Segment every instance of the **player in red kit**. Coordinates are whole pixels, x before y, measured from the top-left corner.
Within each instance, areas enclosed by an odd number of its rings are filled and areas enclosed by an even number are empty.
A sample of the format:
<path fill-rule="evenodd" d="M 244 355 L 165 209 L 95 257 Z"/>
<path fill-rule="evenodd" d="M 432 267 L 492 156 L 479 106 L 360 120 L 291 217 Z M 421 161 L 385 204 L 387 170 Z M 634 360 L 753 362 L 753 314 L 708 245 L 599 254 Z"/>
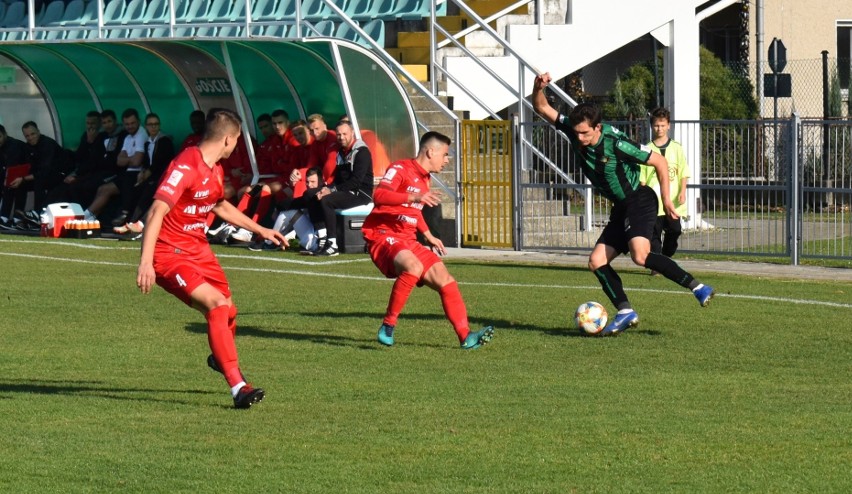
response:
<path fill-rule="evenodd" d="M 394 343 L 393 333 L 399 316 L 414 287 L 426 285 L 439 293 L 444 311 L 458 337 L 462 349 L 475 349 L 490 341 L 493 335 L 493 326 L 488 326 L 476 332 L 470 332 L 466 308 L 457 284 L 437 254 L 445 254 L 445 248 L 441 240 L 430 233 L 421 212 L 424 205 L 437 206 L 441 199 L 429 189 L 431 173 L 440 172 L 448 162 L 450 138 L 437 132 L 428 132 L 420 139 L 418 156 L 413 159 L 395 162 L 388 169 L 373 194 L 374 208 L 365 220 L 362 230 L 371 259 L 383 274 L 389 278 L 396 278 L 383 322 L 378 331 L 378 342 L 389 347 Z M 431 250 L 418 242 L 416 236 L 418 230 L 431 246 Z"/>
<path fill-rule="evenodd" d="M 240 131 L 241 118 L 230 110 L 212 109 L 208 112 L 203 139 L 199 145 L 185 149 L 173 160 L 164 174 L 147 215 L 137 276 L 137 285 L 143 293 L 149 293 L 155 282 L 188 305 L 204 314 L 208 324 L 208 341 L 212 351 L 207 365 L 223 374 L 230 387 L 236 408 L 247 408 L 263 399 L 265 391 L 247 384 L 239 368 L 235 340 L 237 309 L 233 303 L 227 279 L 205 237 L 206 217 L 211 211 L 231 224 L 248 229 L 276 244 L 287 246 L 287 241 L 279 232 L 262 227 L 244 215 L 232 204 L 224 199 L 223 190 L 224 172 L 219 162 L 230 155 L 236 146 Z"/>

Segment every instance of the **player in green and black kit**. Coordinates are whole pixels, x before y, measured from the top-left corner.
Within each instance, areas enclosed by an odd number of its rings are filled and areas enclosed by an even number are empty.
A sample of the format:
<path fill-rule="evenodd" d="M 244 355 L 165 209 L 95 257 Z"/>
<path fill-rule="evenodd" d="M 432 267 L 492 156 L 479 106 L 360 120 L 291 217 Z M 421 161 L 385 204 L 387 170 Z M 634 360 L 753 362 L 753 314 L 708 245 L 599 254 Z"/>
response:
<path fill-rule="evenodd" d="M 658 199 L 653 189 L 639 184 L 640 164 L 648 164 L 656 169 L 660 185 L 662 203 L 668 216 L 673 219 L 679 218 L 670 197 L 667 159 L 646 146 L 637 144 L 612 126 L 601 123 L 601 113 L 597 107 L 588 103 L 579 104 L 567 116 L 560 113 L 549 104 L 543 91 L 552 80 L 548 72 L 536 77 L 531 101 L 539 114 L 568 136 L 575 154 L 584 174 L 596 190 L 614 203 L 608 221 L 589 258 L 589 267 L 595 274 L 618 313 L 600 335 L 614 335 L 639 324 L 639 319 L 624 291 L 621 279 L 609 263 L 617 256 L 629 251 L 634 263 L 655 271 L 686 288 L 691 289 L 701 305 L 706 307 L 715 293 L 712 287 L 701 284 L 669 257 L 651 251 L 651 239 L 657 219 Z"/>

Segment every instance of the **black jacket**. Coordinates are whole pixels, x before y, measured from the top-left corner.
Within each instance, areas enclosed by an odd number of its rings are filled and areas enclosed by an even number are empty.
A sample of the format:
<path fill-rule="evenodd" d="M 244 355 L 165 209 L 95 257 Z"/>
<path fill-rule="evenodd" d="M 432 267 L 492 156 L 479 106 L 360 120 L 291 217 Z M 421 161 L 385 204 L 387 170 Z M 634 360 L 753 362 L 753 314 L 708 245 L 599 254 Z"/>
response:
<path fill-rule="evenodd" d="M 337 191 L 347 191 L 356 194 L 361 193 L 372 199 L 373 183 L 373 168 L 370 150 L 361 139 L 355 141 L 349 151 L 339 150 L 337 156 L 337 165 L 335 170 L 332 190 Z"/>

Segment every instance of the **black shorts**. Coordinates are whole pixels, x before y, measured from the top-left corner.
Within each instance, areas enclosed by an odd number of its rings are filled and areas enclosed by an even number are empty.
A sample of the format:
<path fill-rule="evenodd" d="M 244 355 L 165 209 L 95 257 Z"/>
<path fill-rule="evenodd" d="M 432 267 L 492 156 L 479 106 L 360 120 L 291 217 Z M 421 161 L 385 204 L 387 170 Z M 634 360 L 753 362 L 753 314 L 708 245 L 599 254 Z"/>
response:
<path fill-rule="evenodd" d="M 658 198 L 654 190 L 646 186 L 641 186 L 624 200 L 613 206 L 608 222 L 597 242 L 612 247 L 621 253 L 629 252 L 628 243 L 634 237 L 652 238 L 657 218 L 658 208 Z"/>

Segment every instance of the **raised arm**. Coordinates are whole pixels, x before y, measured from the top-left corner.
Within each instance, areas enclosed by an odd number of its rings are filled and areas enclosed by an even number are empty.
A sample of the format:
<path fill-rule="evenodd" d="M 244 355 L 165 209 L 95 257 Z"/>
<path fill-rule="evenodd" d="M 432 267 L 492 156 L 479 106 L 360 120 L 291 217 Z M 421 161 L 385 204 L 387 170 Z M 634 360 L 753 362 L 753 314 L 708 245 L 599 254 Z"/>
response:
<path fill-rule="evenodd" d="M 532 93 L 532 103 L 535 111 L 552 124 L 555 123 L 559 113 L 549 103 L 544 93 L 544 90 L 552 80 L 552 78 L 548 72 L 536 76 Z"/>

